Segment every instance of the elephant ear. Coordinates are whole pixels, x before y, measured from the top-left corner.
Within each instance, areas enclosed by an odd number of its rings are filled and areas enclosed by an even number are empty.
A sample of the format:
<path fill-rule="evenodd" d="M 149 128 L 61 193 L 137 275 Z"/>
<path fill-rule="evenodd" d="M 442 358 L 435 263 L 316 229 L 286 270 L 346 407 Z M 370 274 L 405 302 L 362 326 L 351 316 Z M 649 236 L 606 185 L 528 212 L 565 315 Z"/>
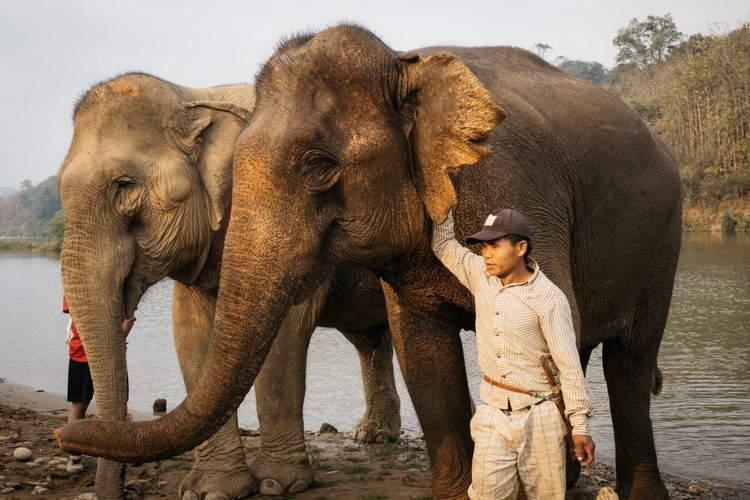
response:
<path fill-rule="evenodd" d="M 197 166 L 201 181 L 207 194 L 210 211 L 210 228 L 215 231 L 220 228 L 231 187 L 233 150 L 236 140 L 246 124 L 249 111 L 231 103 L 212 101 L 192 101 L 183 104 L 186 109 L 194 111 L 190 113 L 192 120 L 186 142 L 190 150 L 197 151 Z"/>
<path fill-rule="evenodd" d="M 490 150 L 486 140 L 493 129 L 505 116 L 503 110 L 493 103 L 488 91 L 467 66 L 451 54 L 438 54 L 422 58 L 413 52 L 398 56 L 405 82 L 402 88 L 402 110 L 405 114 L 405 127 L 412 150 L 414 182 L 431 218 L 438 223 L 444 221 L 449 211 L 457 202 L 456 192 L 449 176 L 449 170 L 465 165 L 477 164 Z"/>

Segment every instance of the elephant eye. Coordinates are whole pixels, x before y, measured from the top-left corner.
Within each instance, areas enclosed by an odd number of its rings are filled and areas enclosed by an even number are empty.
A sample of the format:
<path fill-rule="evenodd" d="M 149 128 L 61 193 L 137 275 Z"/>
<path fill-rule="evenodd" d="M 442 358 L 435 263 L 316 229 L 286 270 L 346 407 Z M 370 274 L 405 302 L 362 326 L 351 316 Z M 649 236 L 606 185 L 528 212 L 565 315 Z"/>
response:
<path fill-rule="evenodd" d="M 308 150 L 302 157 L 300 163 L 304 182 L 310 190 L 320 193 L 327 191 L 333 187 L 339 178 L 340 170 L 334 157 L 328 153 L 318 150 Z"/>
<path fill-rule="evenodd" d="M 303 155 L 301 159 L 301 163 L 303 170 L 307 171 L 308 169 L 321 168 L 333 166 L 336 164 L 335 158 L 331 155 L 325 152 L 318 150 L 308 150 Z"/>
<path fill-rule="evenodd" d="M 115 180 L 114 184 L 115 188 L 114 199 L 113 199 L 115 208 L 122 216 L 130 217 L 134 215 L 139 204 L 139 190 L 130 188 L 135 187 L 135 181 L 130 178 L 123 177 Z"/>
<path fill-rule="evenodd" d="M 125 177 L 116 180 L 115 183 L 116 187 L 119 189 L 131 186 L 134 182 L 132 179 Z"/>

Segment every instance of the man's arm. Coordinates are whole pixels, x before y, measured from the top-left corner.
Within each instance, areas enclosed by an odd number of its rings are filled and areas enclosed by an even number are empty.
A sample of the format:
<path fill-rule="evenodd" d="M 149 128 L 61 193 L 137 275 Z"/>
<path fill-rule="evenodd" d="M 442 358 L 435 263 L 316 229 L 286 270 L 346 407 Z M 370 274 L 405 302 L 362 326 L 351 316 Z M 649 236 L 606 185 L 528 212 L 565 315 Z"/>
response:
<path fill-rule="evenodd" d="M 455 240 L 453 210 L 451 210 L 446 219 L 442 224 L 433 223 L 432 249 L 436 256 L 461 283 L 473 293 L 479 281 L 484 278 L 486 269 L 483 258 L 475 254 Z"/>
<path fill-rule="evenodd" d="M 569 303 L 564 295 L 561 293 L 553 298 L 551 307 L 540 316 L 540 324 L 552 357 L 559 370 L 561 387 L 566 408 L 565 412 L 572 426 L 572 435 L 590 435 L 588 423 L 589 417 L 593 415 L 593 410 L 588 393 L 586 389 L 579 355 L 576 345 L 576 340 Z"/>

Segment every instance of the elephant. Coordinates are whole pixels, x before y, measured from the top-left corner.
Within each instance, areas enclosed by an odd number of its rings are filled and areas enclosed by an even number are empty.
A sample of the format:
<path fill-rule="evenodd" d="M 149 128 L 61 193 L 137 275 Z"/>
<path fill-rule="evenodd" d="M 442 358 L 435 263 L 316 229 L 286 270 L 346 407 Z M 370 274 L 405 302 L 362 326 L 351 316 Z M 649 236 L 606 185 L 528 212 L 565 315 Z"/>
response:
<path fill-rule="evenodd" d="M 621 498 L 667 498 L 659 472 L 649 411 L 651 391 L 658 376 L 656 361 L 670 303 L 681 239 L 681 190 L 677 166 L 665 143 L 619 99 L 598 86 L 562 72 L 535 55 L 517 47 L 433 47 L 398 53 L 363 27 L 344 24 L 284 40 L 257 75 L 255 109 L 235 145 L 232 195 L 234 205 L 226 236 L 213 335 L 202 377 L 186 399 L 161 420 L 146 423 L 76 422 L 55 431 L 62 448 L 97 454 L 115 460 L 150 460 L 170 456 L 195 445 L 221 425 L 250 388 L 288 309 L 311 295 L 330 274 L 353 263 L 368 268 L 380 278 L 398 361 L 425 437 L 431 467 L 433 495 L 438 498 L 466 498 L 473 448 L 469 430 L 471 407 L 459 330 L 474 328 L 473 300 L 468 291 L 437 261 L 429 246 L 433 223 L 443 221 L 452 208 L 459 241 L 481 226 L 487 214 L 501 206 L 524 213 L 533 227 L 534 257 L 546 275 L 564 292 L 570 304 L 583 367 L 600 343 L 614 429 L 617 491 Z M 264 287 L 247 286 L 262 279 Z"/>
<path fill-rule="evenodd" d="M 132 315 L 147 288 L 167 276 L 173 279 L 173 336 L 188 393 L 199 378 L 212 327 L 227 216 L 231 207 L 232 146 L 244 125 L 255 98 L 253 85 L 230 85 L 201 89 L 185 88 L 147 74 L 129 73 L 96 85 L 81 98 L 74 111 L 74 136 L 59 176 L 65 221 L 62 267 L 65 293 L 87 350 L 96 391 L 98 418 L 119 419 L 125 418 L 127 393 L 124 339 L 116 325 L 118 318 Z M 316 325 L 338 328 L 355 345 L 360 357 L 367 404 L 366 412 L 353 431 L 356 440 L 369 442 L 397 439 L 400 432 L 399 398 L 395 386 L 390 338 L 383 293 L 375 275 L 357 265 L 342 270 L 312 298 L 291 309 L 257 382 L 257 398 L 262 448 L 248 469 L 234 414 L 218 432 L 196 448 L 192 470 L 182 482 L 179 495 L 190 498 L 221 494 L 231 498 L 240 497 L 259 488 L 262 493 L 276 495 L 304 490 L 312 481 L 312 467 L 305 452 L 302 413 L 305 388 L 305 364 L 310 337 Z M 102 459 L 97 470 L 96 490 L 99 498 L 121 498 L 123 471 L 121 464 Z"/>

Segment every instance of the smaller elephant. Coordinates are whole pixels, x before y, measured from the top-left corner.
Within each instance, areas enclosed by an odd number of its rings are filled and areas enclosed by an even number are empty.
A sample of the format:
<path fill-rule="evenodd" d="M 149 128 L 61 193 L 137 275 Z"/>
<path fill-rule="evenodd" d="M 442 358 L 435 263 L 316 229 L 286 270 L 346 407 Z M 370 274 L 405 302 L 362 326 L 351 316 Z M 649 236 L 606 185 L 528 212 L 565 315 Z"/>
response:
<path fill-rule="evenodd" d="M 65 291 L 89 357 L 96 392 L 98 417 L 105 419 L 125 419 L 127 397 L 125 340 L 116 326 L 123 315 L 132 316 L 143 294 L 153 284 L 168 276 L 174 280 L 173 333 L 181 369 L 188 394 L 200 376 L 212 330 L 226 225 L 231 207 L 232 148 L 253 106 L 255 97 L 253 85 L 228 85 L 201 89 L 185 88 L 146 74 L 130 73 L 96 85 L 81 98 L 74 111 L 74 137 L 58 177 L 66 223 L 61 265 Z M 377 277 L 362 268 L 352 267 L 337 274 L 313 296 L 291 309 L 256 384 L 262 448 L 248 468 L 238 431 L 236 414 L 214 435 L 195 448 L 194 466 L 182 483 L 179 494 L 184 498 L 201 498 L 206 494 L 241 498 L 258 489 L 265 494 L 293 493 L 307 488 L 312 480 L 312 468 L 305 451 L 302 416 L 307 348 L 315 325 L 337 328 L 355 345 L 360 357 L 367 407 L 354 432 L 355 439 L 368 442 L 396 439 L 400 432 L 399 400 L 394 381 L 391 344 L 383 294 Z M 100 460 L 95 487 L 99 498 L 122 498 L 123 467 L 115 462 Z"/>

